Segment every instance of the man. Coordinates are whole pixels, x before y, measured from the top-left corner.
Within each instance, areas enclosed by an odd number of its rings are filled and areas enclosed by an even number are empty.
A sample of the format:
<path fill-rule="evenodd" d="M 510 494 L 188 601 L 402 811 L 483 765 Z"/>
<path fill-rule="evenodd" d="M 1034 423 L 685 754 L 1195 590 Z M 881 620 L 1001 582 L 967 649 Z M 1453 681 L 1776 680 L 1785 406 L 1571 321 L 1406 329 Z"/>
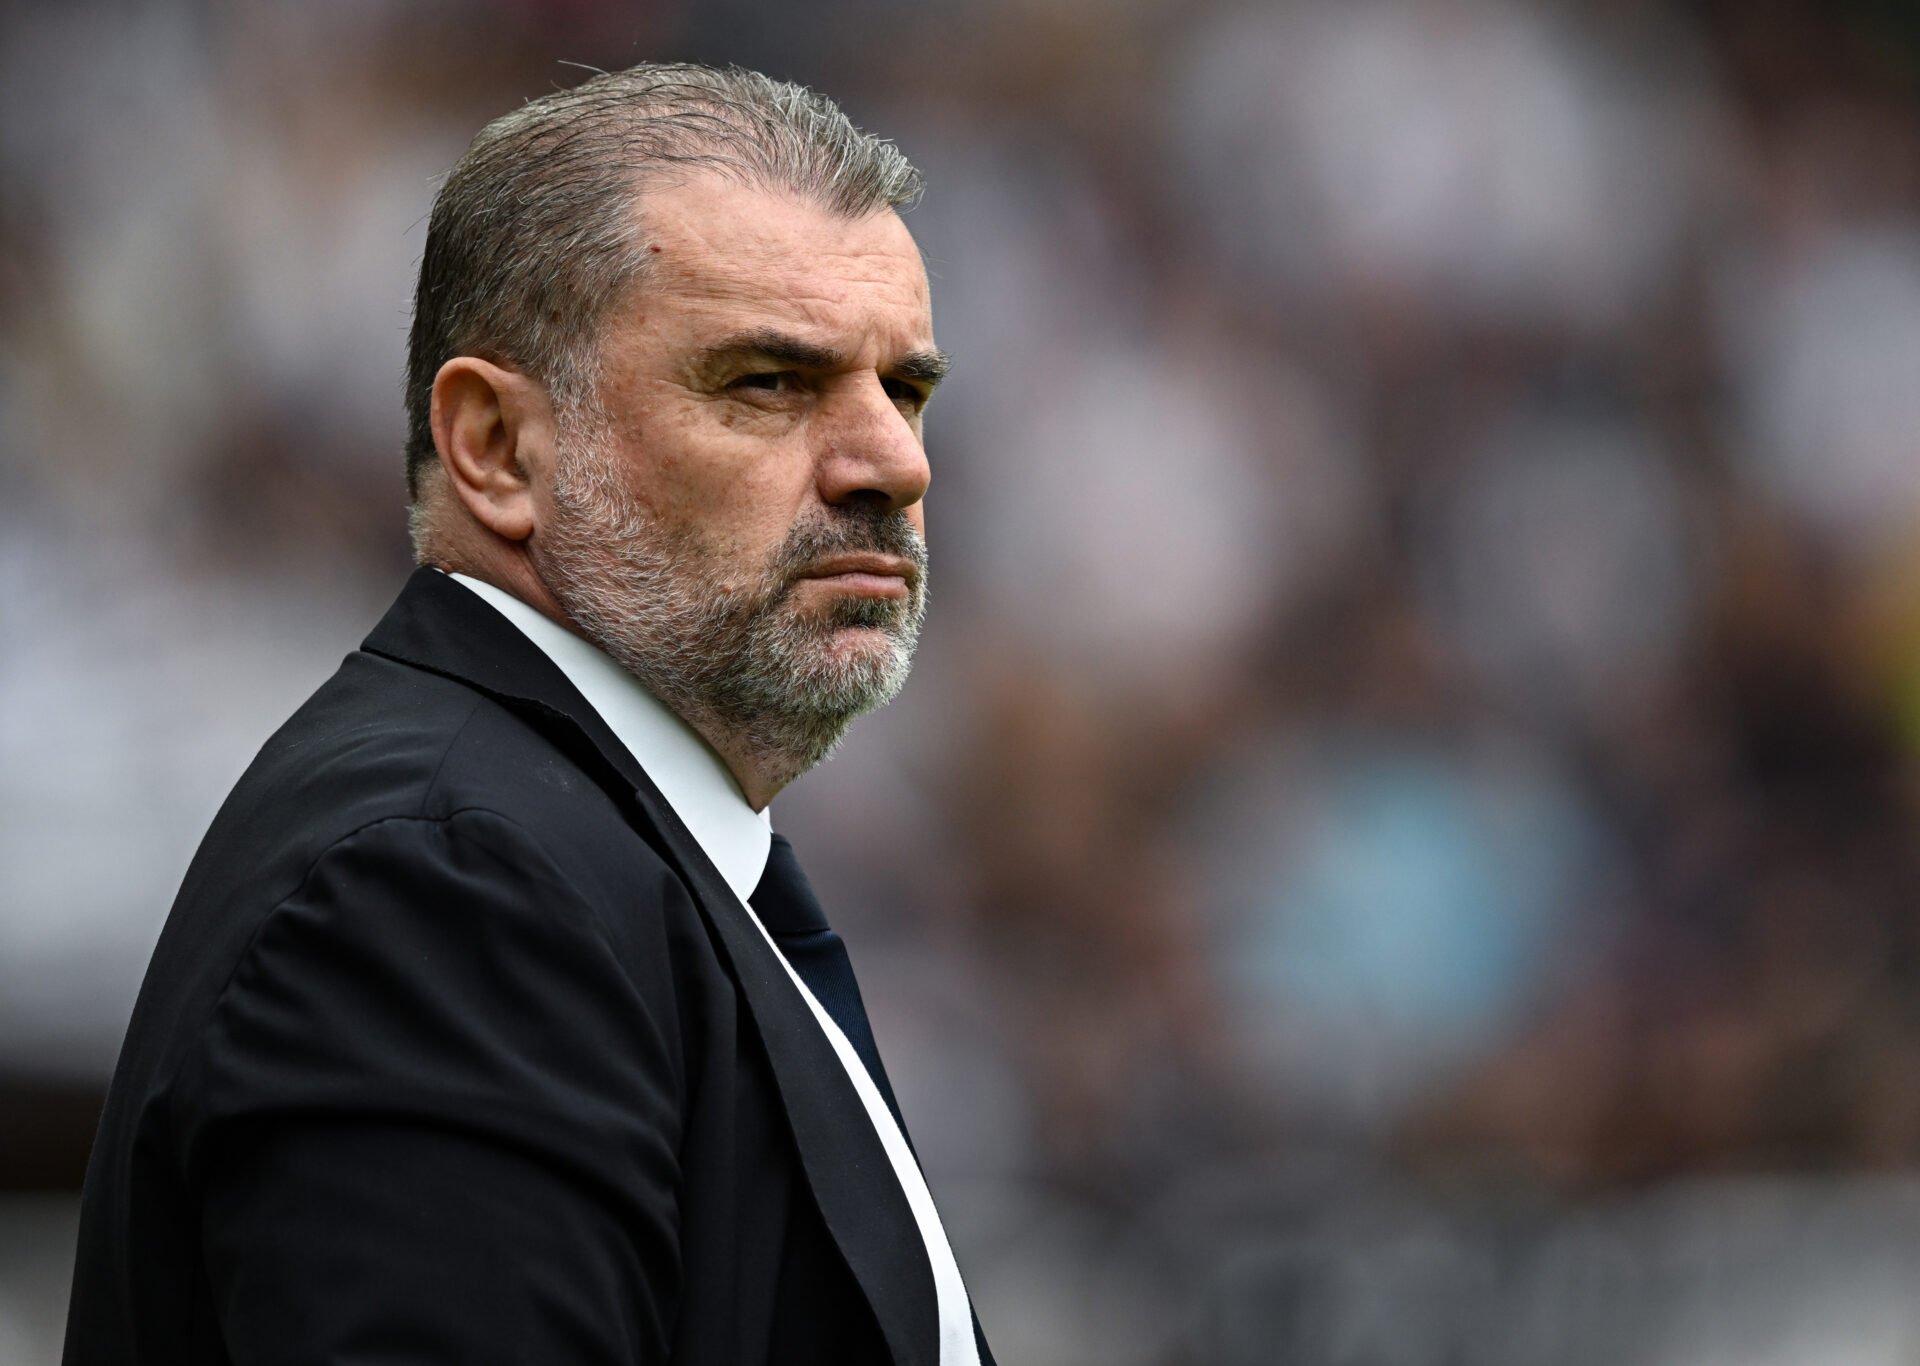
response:
<path fill-rule="evenodd" d="M 902 683 L 925 603 L 923 408 L 946 366 L 932 339 L 925 272 L 897 209 L 918 192 L 918 173 L 817 95 L 751 73 L 664 65 L 601 76 L 528 105 L 485 128 L 437 196 L 421 271 L 409 362 L 409 483 L 419 569 L 364 645 L 262 750 L 207 834 L 159 941 L 114 1080 L 86 1187 L 66 1361 L 211 1363 L 971 1362 L 986 1359 L 949 1246 L 896 1114 L 845 957 L 766 814 L 767 802 Z"/>

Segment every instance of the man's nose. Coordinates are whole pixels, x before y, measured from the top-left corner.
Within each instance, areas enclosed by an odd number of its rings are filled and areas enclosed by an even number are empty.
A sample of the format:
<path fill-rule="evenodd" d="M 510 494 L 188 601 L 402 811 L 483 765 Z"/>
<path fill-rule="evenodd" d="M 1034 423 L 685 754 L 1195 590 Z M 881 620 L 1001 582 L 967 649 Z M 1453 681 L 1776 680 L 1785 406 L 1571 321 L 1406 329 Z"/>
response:
<path fill-rule="evenodd" d="M 900 405 L 886 392 L 877 376 L 870 375 L 850 392 L 841 394 L 832 419 L 822 437 L 819 473 L 821 498 L 830 505 L 866 503 L 891 511 L 909 507 L 924 496 L 932 475 L 919 430 Z"/>

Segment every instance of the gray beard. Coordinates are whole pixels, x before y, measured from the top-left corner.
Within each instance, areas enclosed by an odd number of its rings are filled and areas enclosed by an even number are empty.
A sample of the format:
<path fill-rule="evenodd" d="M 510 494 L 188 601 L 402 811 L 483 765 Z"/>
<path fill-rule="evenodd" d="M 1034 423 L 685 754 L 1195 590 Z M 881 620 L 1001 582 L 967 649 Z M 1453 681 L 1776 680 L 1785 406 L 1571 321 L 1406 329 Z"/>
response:
<path fill-rule="evenodd" d="M 798 525 L 746 586 L 720 574 L 717 556 L 695 539 L 666 536 L 626 490 L 599 440 L 579 433 L 563 440 L 553 494 L 553 516 L 529 547 L 544 582 L 583 634 L 704 736 L 726 735 L 775 785 L 784 785 L 829 755 L 856 717 L 889 701 L 906 681 L 926 607 L 927 559 L 924 542 L 903 513 L 861 505 L 834 509 Z M 828 555 L 866 550 L 911 558 L 919 570 L 906 600 L 844 597 L 822 613 L 803 617 L 794 610 L 790 594 L 799 572 Z"/>

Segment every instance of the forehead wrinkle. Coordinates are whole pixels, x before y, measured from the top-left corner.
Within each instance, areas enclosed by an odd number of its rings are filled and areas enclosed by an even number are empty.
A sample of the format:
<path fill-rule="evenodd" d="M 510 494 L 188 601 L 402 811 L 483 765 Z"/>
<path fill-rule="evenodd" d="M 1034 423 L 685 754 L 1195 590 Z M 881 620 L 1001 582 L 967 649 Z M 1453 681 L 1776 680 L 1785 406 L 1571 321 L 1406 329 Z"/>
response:
<path fill-rule="evenodd" d="M 643 235 L 656 246 L 664 246 L 661 260 L 652 264 L 687 275 L 743 270 L 759 281 L 767 268 L 798 259 L 808 263 L 896 261 L 923 282 L 925 277 L 919 249 L 896 212 L 890 209 L 850 218 L 788 196 L 735 192 L 744 202 L 704 204 L 669 194 L 664 201 L 647 205 L 642 215 Z M 751 213 L 755 202 L 774 205 L 772 214 Z M 860 244 L 849 244 L 848 237 L 862 233 Z"/>
<path fill-rule="evenodd" d="M 735 347 L 757 336 L 790 338 L 803 348 L 833 354 L 842 365 L 875 346 L 884 355 L 937 356 L 925 291 L 906 281 L 879 277 L 872 282 L 823 280 L 811 271 L 760 272 L 736 262 L 702 262 L 697 270 L 683 272 L 672 291 L 689 319 L 713 338 L 703 351 Z"/>
<path fill-rule="evenodd" d="M 892 212 L 849 219 L 814 206 L 787 202 L 762 216 L 751 211 L 767 197 L 726 189 L 718 201 L 670 192 L 644 207 L 645 242 L 657 248 L 636 286 L 633 303 L 650 314 L 662 305 L 716 336 L 739 336 L 759 328 L 783 331 L 832 349 L 862 351 L 874 342 L 893 354 L 932 352 L 930 299 L 922 258 L 903 222 Z"/>
<path fill-rule="evenodd" d="M 799 254 L 788 244 L 755 244 L 747 250 L 722 253 L 709 250 L 699 258 L 674 261 L 671 274 L 692 294 L 839 307 L 860 293 L 869 292 L 882 301 L 921 305 L 926 297 L 924 275 L 904 262 L 875 251 L 823 250 Z"/>

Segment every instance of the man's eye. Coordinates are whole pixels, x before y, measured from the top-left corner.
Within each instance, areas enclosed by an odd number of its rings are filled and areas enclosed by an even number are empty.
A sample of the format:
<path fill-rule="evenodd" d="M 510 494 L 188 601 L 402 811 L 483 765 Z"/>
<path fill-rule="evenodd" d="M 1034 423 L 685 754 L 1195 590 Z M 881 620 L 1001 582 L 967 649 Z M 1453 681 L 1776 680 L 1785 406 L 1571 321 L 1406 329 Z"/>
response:
<path fill-rule="evenodd" d="M 798 387 L 798 376 L 793 370 L 745 375 L 732 381 L 731 387 L 737 389 L 749 389 L 766 392 L 782 392 Z"/>
<path fill-rule="evenodd" d="M 896 379 L 882 379 L 883 389 L 894 402 L 915 409 L 923 407 L 927 399 L 926 393 L 918 386 L 908 381 Z"/>

